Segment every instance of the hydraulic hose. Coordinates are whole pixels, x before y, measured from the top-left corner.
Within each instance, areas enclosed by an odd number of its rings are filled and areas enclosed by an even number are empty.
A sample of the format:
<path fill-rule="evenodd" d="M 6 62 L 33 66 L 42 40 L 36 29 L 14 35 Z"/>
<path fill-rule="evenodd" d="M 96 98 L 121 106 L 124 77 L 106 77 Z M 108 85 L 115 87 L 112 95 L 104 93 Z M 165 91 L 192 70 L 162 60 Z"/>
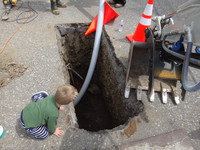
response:
<path fill-rule="evenodd" d="M 92 55 L 89 67 L 85 80 L 81 89 L 77 97 L 74 101 L 74 105 L 76 106 L 78 104 L 85 93 L 88 87 L 90 82 L 93 75 L 97 60 L 99 51 L 100 43 L 102 32 L 104 16 L 104 0 L 100 0 L 99 4 L 99 8 L 97 24 L 97 29 L 96 31 L 94 45 Z"/>
<path fill-rule="evenodd" d="M 171 50 L 168 48 L 167 47 L 165 44 L 165 41 L 168 35 L 169 36 L 179 34 L 185 34 L 185 33 L 171 32 L 172 33 L 165 34 L 164 38 L 163 36 L 162 44 L 162 48 L 168 53 L 174 56 L 179 58 L 180 59 L 185 60 L 185 55 L 181 54 Z M 189 60 L 191 64 L 192 63 L 196 65 L 200 66 L 200 60 L 194 58 L 190 58 Z"/>
<path fill-rule="evenodd" d="M 190 92 L 194 92 L 200 89 L 200 82 L 195 85 L 192 85 L 192 86 L 188 84 L 188 68 L 190 60 L 190 56 L 192 49 L 192 44 L 193 46 L 192 39 L 191 29 L 188 29 L 187 33 L 188 35 L 188 39 L 187 48 L 184 61 L 182 71 L 182 84 L 185 90 Z"/>

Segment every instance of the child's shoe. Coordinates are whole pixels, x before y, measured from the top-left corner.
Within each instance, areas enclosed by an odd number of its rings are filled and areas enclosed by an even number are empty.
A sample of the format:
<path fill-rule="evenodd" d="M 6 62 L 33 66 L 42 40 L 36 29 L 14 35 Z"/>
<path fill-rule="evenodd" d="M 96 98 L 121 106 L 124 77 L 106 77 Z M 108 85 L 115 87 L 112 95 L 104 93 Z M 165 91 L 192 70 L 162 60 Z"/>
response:
<path fill-rule="evenodd" d="M 57 7 L 56 0 L 51 0 L 51 10 L 53 14 L 57 15 L 61 14 L 60 13 Z"/>
<path fill-rule="evenodd" d="M 37 102 L 39 100 L 43 99 L 48 96 L 50 95 L 48 93 L 44 91 L 41 91 L 36 93 L 31 97 L 32 101 Z"/>
<path fill-rule="evenodd" d="M 67 6 L 67 4 L 63 2 L 59 1 L 61 0 L 56 0 L 56 3 L 57 7 L 64 8 L 68 7 Z"/>

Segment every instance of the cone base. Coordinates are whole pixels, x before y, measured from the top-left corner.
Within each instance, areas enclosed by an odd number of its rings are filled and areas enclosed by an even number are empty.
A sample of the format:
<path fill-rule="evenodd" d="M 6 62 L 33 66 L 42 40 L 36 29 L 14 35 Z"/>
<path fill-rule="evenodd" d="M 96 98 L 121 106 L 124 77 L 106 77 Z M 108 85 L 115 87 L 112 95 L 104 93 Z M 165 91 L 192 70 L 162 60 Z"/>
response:
<path fill-rule="evenodd" d="M 129 34 L 125 36 L 127 37 L 126 38 L 131 42 L 133 41 L 133 35 Z"/>

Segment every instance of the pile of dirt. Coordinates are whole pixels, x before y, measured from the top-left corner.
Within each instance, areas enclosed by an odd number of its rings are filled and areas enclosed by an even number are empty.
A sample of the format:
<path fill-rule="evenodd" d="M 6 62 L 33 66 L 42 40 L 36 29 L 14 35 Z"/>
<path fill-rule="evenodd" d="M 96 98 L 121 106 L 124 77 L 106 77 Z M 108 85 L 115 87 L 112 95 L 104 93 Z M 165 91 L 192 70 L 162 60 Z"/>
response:
<path fill-rule="evenodd" d="M 26 65 L 18 64 L 11 59 L 9 60 L 0 60 L 0 87 L 6 86 L 9 83 L 16 77 L 18 77 L 22 76 L 25 71 L 28 67 L 24 66 Z"/>

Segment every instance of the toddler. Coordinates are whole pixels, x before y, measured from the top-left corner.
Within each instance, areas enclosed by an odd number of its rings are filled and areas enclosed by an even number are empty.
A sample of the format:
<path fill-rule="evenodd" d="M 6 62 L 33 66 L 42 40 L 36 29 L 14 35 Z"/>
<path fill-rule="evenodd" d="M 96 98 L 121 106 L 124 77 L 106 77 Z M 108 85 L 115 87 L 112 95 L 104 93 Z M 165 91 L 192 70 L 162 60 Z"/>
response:
<path fill-rule="evenodd" d="M 57 121 L 59 114 L 59 110 L 63 110 L 65 108 L 61 105 L 66 105 L 73 101 L 76 97 L 78 94 L 76 88 L 70 85 L 62 85 L 64 86 L 59 86 L 57 90 L 55 95 L 51 96 L 48 96 L 48 94 L 44 92 L 36 93 L 32 98 L 33 101 L 31 102 L 22 110 L 20 119 L 22 126 L 28 133 L 32 135 L 36 138 L 38 139 L 42 139 L 46 138 L 49 134 L 53 134 L 59 137 L 63 135 L 64 134 L 63 130 L 60 129 L 62 128 L 57 127 Z"/>

